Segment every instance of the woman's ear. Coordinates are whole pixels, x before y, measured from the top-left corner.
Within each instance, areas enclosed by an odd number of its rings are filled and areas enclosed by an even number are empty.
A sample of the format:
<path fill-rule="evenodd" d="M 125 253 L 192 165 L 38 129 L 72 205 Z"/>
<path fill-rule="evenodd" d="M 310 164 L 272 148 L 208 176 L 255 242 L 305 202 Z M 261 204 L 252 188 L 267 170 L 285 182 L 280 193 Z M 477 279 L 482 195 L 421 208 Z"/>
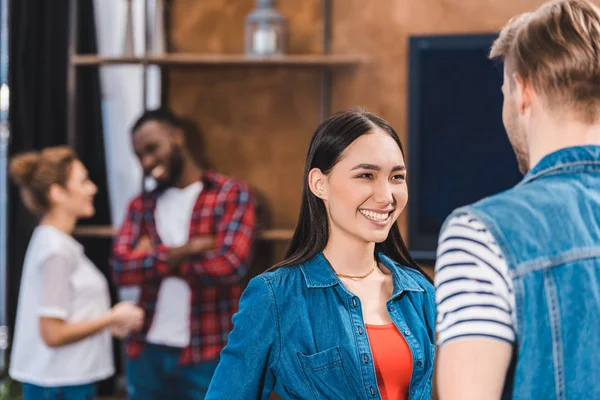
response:
<path fill-rule="evenodd" d="M 61 203 L 65 200 L 66 196 L 66 189 L 60 185 L 58 184 L 52 184 L 49 189 L 48 194 L 48 201 L 49 205 L 60 203 Z"/>
<path fill-rule="evenodd" d="M 327 198 L 327 188 L 326 175 L 323 174 L 319 168 L 313 168 L 309 173 L 308 177 L 308 181 L 311 192 L 317 197 L 326 200 Z"/>

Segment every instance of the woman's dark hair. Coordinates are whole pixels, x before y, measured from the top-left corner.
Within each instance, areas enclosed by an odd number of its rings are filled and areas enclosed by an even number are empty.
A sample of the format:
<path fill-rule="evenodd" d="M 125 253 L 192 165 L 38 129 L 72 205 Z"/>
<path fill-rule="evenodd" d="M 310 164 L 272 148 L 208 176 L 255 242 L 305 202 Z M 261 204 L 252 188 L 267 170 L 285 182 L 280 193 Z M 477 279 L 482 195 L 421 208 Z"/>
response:
<path fill-rule="evenodd" d="M 404 154 L 402 145 L 396 132 L 385 120 L 373 114 L 360 109 L 352 109 L 334 114 L 322 122 L 316 130 L 311 140 L 306 160 L 302 201 L 297 225 L 292 239 L 284 260 L 276 265 L 271 269 L 293 266 L 303 263 L 311 259 L 324 250 L 329 238 L 329 226 L 327 212 L 323 201 L 314 195 L 309 187 L 309 172 L 314 168 L 318 168 L 325 174 L 329 173 L 339 161 L 345 149 L 357 139 L 377 128 L 390 135 Z M 375 250 L 382 253 L 405 266 L 418 270 L 428 279 L 431 280 L 414 261 L 402 239 L 397 223 L 394 222 L 388 236 L 384 242 L 376 244 Z"/>

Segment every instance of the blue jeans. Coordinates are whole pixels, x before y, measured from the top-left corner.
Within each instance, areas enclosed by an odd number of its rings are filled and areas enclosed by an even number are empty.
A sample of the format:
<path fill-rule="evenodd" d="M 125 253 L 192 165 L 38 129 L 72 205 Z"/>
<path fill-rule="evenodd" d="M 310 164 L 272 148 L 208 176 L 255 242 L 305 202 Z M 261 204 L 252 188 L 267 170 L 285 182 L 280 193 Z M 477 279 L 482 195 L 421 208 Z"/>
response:
<path fill-rule="evenodd" d="M 23 396 L 24 400 L 96 400 L 96 384 L 89 384 L 72 386 L 50 387 L 43 387 L 27 383 L 23 383 L 22 387 L 23 389 Z"/>
<path fill-rule="evenodd" d="M 147 343 L 141 354 L 134 359 L 127 358 L 127 388 L 129 400 L 156 400 L 171 399 L 184 400 L 188 399 L 193 400 L 204 399 L 210 382 L 219 360 L 183 366 L 178 363 L 181 353 L 180 349 L 157 345 Z"/>

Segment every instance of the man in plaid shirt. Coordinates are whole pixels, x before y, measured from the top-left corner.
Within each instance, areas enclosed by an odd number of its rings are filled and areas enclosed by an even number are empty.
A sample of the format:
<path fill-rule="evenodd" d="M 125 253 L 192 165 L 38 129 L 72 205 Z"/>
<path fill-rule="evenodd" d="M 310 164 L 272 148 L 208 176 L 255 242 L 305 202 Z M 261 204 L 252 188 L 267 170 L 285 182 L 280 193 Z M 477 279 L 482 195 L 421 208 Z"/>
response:
<path fill-rule="evenodd" d="M 142 331 L 129 339 L 127 346 L 127 372 L 129 399 L 203 399 L 232 325 L 232 316 L 237 310 L 242 290 L 240 282 L 249 267 L 255 224 L 254 200 L 246 185 L 196 165 L 187 146 L 185 123 L 166 109 L 145 112 L 132 127 L 133 145 L 146 177 L 152 177 L 157 185 L 156 189 L 143 193 L 130 202 L 126 218 L 114 243 L 112 263 L 115 282 L 120 286 L 138 286 L 141 290 L 139 304 L 145 310 L 146 318 Z"/>

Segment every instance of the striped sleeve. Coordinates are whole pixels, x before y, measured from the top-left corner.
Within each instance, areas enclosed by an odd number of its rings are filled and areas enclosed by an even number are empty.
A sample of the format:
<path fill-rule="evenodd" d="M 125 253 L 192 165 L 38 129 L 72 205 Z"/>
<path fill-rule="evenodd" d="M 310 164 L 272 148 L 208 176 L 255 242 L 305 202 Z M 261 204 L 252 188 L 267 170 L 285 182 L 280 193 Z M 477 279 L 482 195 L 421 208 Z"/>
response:
<path fill-rule="evenodd" d="M 435 271 L 436 300 L 438 309 L 437 324 L 437 338 L 439 346 L 451 340 L 467 338 L 488 338 L 513 343 L 515 339 L 514 326 L 514 309 L 515 299 L 506 261 L 492 235 L 480 221 L 470 215 L 464 214 L 452 218 L 440 236 Z"/>

